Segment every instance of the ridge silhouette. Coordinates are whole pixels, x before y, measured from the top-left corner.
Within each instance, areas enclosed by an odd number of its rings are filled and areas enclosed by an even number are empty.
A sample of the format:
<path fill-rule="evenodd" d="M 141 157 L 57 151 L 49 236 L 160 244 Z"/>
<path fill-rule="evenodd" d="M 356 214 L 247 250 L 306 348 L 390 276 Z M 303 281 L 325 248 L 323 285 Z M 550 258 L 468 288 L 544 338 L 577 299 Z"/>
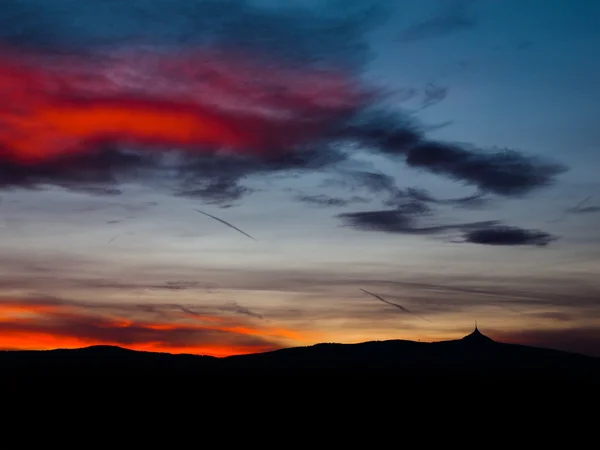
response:
<path fill-rule="evenodd" d="M 135 351 L 116 346 L 102 345 L 70 350 L 66 349 L 35 351 L 0 351 L 0 374 L 6 375 L 72 376 L 77 375 L 142 376 L 165 375 L 224 376 L 264 376 L 287 375 L 293 376 L 346 375 L 356 376 L 385 375 L 401 377 L 429 377 L 437 379 L 448 377 L 487 379 L 491 378 L 576 379 L 589 379 L 600 380 L 600 358 L 535 347 L 497 342 L 485 335 L 475 326 L 474 331 L 460 339 L 435 342 L 419 342 L 404 340 L 373 341 L 354 344 L 323 343 L 310 346 L 288 348 L 257 354 L 239 355 L 222 358 L 206 356 Z"/>

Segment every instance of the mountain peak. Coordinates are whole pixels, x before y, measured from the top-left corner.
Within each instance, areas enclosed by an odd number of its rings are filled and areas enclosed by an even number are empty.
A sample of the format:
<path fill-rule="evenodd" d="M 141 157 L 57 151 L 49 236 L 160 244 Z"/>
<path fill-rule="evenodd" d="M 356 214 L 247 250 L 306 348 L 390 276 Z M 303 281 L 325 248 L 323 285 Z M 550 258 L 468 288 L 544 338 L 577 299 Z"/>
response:
<path fill-rule="evenodd" d="M 475 321 L 475 327 L 473 332 L 466 336 L 461 339 L 464 341 L 474 343 L 487 343 L 494 342 L 493 339 L 492 339 L 485 335 L 480 332 L 477 326 L 477 324 Z"/>

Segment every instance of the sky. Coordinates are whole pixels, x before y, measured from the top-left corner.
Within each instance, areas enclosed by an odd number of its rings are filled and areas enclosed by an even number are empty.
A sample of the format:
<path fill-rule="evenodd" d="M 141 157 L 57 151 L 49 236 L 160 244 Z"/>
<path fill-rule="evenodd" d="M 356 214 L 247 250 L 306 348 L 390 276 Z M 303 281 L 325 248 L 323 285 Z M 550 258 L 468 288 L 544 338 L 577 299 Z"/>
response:
<path fill-rule="evenodd" d="M 392 339 L 434 341 L 459 338 L 472 331 L 475 319 L 481 331 L 496 340 L 600 355 L 600 206 L 599 157 L 600 60 L 592 56 L 600 45 L 600 3 L 594 0 L 285 0 L 3 0 L 0 24 L 0 349 L 72 348 L 103 344 L 143 350 L 223 356 L 326 342 L 348 343 Z"/>

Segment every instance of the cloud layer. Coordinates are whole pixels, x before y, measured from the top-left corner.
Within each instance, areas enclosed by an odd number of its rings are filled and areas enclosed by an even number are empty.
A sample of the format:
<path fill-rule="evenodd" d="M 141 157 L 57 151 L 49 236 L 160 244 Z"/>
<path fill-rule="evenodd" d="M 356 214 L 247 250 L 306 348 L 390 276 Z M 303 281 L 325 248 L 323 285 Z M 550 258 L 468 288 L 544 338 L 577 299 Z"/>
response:
<path fill-rule="evenodd" d="M 425 130 L 406 114 L 378 106 L 378 100 L 385 98 L 385 90 L 365 84 L 359 76 L 369 53 L 366 34 L 379 21 L 382 12 L 376 8 L 354 7 L 295 8 L 260 8 L 242 0 L 210 1 L 192 4 L 184 1 L 120 2 L 87 1 L 85 6 L 73 1 L 52 2 L 8 2 L 1 15 L 0 87 L 9 98 L 0 111 L 0 187 L 30 187 L 52 184 L 73 189 L 116 189 L 114 185 L 127 180 L 142 181 L 217 203 L 239 199 L 252 191 L 241 184 L 242 180 L 258 175 L 337 169 L 339 164 L 353 158 L 353 149 L 368 150 L 399 161 L 415 169 L 424 170 L 503 196 L 521 195 L 551 183 L 564 167 L 512 151 L 488 151 L 429 139 Z"/>
<path fill-rule="evenodd" d="M 283 342 L 298 339 L 299 334 L 287 330 L 253 325 L 245 321 L 222 315 L 207 315 L 195 312 L 189 307 L 178 305 L 147 305 L 143 306 L 129 305 L 77 303 L 42 297 L 38 298 L 0 298 L 0 341 L 3 349 L 75 348 L 93 345 L 115 345 L 136 350 L 199 354 L 213 356 L 228 356 L 233 354 L 263 352 L 280 348 Z M 249 316 L 254 314 L 234 304 L 236 312 Z"/>
<path fill-rule="evenodd" d="M 0 14 L 0 93 L 6 100 L 0 106 L 0 189 L 43 189 L 51 185 L 98 195 L 121 195 L 123 182 L 142 183 L 178 196 L 195 198 L 225 207 L 253 193 L 252 181 L 326 172 L 344 182 L 349 195 L 297 195 L 295 200 L 315 206 L 339 208 L 378 201 L 384 208 L 339 214 L 345 224 L 360 230 L 415 234 L 462 233 L 463 242 L 480 244 L 545 245 L 555 239 L 547 233 L 506 226 L 496 219 L 482 222 L 424 223 L 423 217 L 431 219 L 439 206 L 482 208 L 491 196 L 517 199 L 554 183 L 566 166 L 512 149 L 485 148 L 431 138 L 431 129 L 404 110 L 388 106 L 389 91 L 362 78 L 371 54 L 368 34 L 385 19 L 385 2 L 326 2 L 318 7 L 266 8 L 244 0 L 214 0 L 192 3 L 183 0 L 123 1 L 91 0 L 84 5 L 72 0 L 18 2 L 9 0 Z M 402 165 L 475 188 L 472 196 L 454 199 L 438 199 L 422 189 L 397 187 L 396 175 Z M 441 16 L 406 31 L 409 41 L 473 26 L 466 2 L 454 2 Z M 389 160 L 389 173 L 359 170 L 359 156 L 367 152 Z M 444 99 L 448 90 L 429 85 L 423 107 Z M 357 187 L 367 191 L 368 196 L 350 194 Z"/>

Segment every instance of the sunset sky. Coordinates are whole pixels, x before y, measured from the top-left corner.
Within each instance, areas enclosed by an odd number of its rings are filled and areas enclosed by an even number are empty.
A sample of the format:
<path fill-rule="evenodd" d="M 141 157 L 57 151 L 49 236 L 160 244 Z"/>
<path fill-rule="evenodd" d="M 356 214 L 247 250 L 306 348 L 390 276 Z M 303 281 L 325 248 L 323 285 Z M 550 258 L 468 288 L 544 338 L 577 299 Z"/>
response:
<path fill-rule="evenodd" d="M 400 339 L 428 341 L 454 339 L 470 332 L 476 319 L 481 331 L 494 339 L 600 355 L 600 58 L 600 1 L 589 0 L 2 0 L 0 15 L 0 349 L 73 348 L 103 343 L 135 349 L 222 356 L 316 343 Z M 216 216 L 249 234 L 253 239 L 194 209 Z M 361 289 L 401 306 L 388 305 Z"/>

